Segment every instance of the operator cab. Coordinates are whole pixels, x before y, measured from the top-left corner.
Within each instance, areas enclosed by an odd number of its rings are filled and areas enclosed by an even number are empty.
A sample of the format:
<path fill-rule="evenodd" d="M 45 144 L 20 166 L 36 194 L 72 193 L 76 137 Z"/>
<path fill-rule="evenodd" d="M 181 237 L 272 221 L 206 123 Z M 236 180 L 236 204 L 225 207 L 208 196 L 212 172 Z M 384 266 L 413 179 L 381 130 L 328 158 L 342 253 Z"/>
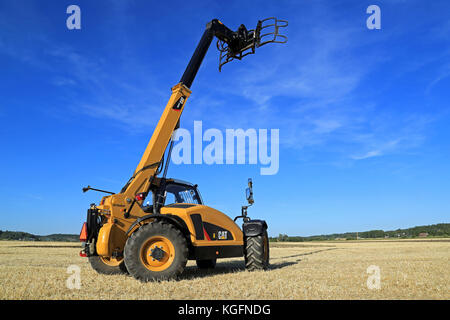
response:
<path fill-rule="evenodd" d="M 163 206 L 167 206 L 179 204 L 187 204 L 202 205 L 203 203 L 201 196 L 198 190 L 197 185 L 192 184 L 188 182 L 176 179 L 167 179 L 166 190 L 165 188 L 164 198 L 165 198 Z M 154 195 L 149 192 L 146 203 L 142 208 L 146 213 L 153 213 L 153 204 Z"/>

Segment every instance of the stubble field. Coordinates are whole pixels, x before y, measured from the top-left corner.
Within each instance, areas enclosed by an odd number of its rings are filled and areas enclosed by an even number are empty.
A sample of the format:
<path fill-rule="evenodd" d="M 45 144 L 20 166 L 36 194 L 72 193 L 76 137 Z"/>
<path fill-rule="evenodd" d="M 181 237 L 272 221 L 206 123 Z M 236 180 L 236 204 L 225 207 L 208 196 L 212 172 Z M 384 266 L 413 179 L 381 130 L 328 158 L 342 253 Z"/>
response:
<path fill-rule="evenodd" d="M 271 266 L 268 271 L 247 272 L 244 267 L 243 258 L 218 260 L 215 270 L 199 271 L 195 265 L 195 261 L 189 261 L 184 274 L 177 280 L 154 283 L 142 283 L 127 275 L 101 276 L 92 270 L 86 258 L 79 257 L 80 245 L 72 243 L 24 242 L 0 241 L 0 299 L 290 299 L 450 299 L 450 239 L 435 240 L 306 242 L 302 243 L 272 243 L 270 248 Z M 73 274 L 67 271 L 79 269 L 80 288 L 68 289 L 66 281 Z"/>

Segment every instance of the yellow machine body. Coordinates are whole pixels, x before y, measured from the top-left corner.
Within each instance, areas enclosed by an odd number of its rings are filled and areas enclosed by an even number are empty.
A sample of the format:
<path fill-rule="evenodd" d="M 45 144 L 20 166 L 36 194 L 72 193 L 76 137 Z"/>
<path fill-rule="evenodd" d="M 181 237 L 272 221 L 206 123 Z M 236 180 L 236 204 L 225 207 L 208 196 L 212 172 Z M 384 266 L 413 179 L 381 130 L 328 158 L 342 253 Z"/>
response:
<path fill-rule="evenodd" d="M 186 224 L 190 232 L 190 237 L 191 243 L 195 246 L 209 246 L 234 245 L 236 246 L 243 245 L 243 235 L 241 230 L 234 221 L 225 214 L 217 210 L 205 205 L 194 205 L 188 208 L 175 208 L 170 205 L 161 209 L 161 213 L 174 215 L 180 217 Z"/>
<path fill-rule="evenodd" d="M 167 215 L 172 218 L 177 217 L 183 221 L 189 233 L 189 239 L 191 244 L 194 248 L 199 247 L 210 247 L 218 257 L 220 257 L 228 254 L 222 252 L 222 246 L 228 246 L 238 251 L 238 247 L 243 247 L 243 233 L 237 224 L 225 214 L 206 205 L 186 204 L 181 204 L 184 208 L 180 208 L 176 204 L 161 208 L 161 215 Z M 138 217 L 134 216 L 127 219 L 121 219 L 109 217 L 108 220 L 100 229 L 96 245 L 96 250 L 98 255 L 106 257 L 111 257 L 115 252 L 119 253 L 123 251 L 127 237 L 144 224 L 152 222 L 155 218 L 151 217 L 138 224 L 132 225 Z M 144 211 L 140 217 L 149 216 Z"/>

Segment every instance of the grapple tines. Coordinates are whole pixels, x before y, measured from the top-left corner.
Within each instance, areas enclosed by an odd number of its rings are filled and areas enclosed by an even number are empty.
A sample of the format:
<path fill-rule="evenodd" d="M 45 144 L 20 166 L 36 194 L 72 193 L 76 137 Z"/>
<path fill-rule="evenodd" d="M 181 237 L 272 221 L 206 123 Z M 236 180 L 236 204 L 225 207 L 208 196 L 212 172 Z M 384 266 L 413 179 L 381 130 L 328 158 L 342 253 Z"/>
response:
<path fill-rule="evenodd" d="M 221 71 L 221 67 L 227 63 L 235 59 L 240 60 L 247 55 L 255 53 L 255 49 L 269 43 L 287 43 L 287 36 L 280 33 L 280 28 L 288 27 L 288 21 L 284 20 L 280 20 L 274 17 L 270 17 L 263 20 L 259 20 L 255 29 L 247 30 L 244 25 L 241 25 L 237 31 L 233 33 L 233 37 L 230 39 L 219 39 L 217 42 L 217 47 L 220 53 L 219 60 L 219 71 Z"/>

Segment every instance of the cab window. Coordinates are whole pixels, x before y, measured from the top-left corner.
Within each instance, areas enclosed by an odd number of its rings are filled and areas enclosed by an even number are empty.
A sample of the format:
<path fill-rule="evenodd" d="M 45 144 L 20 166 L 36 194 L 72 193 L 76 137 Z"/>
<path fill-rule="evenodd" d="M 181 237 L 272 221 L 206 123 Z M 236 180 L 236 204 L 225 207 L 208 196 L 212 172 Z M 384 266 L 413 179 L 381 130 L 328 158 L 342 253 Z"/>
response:
<path fill-rule="evenodd" d="M 166 194 L 165 205 L 179 203 L 202 204 L 201 199 L 196 189 L 192 186 L 185 185 L 173 183 L 166 186 Z"/>

